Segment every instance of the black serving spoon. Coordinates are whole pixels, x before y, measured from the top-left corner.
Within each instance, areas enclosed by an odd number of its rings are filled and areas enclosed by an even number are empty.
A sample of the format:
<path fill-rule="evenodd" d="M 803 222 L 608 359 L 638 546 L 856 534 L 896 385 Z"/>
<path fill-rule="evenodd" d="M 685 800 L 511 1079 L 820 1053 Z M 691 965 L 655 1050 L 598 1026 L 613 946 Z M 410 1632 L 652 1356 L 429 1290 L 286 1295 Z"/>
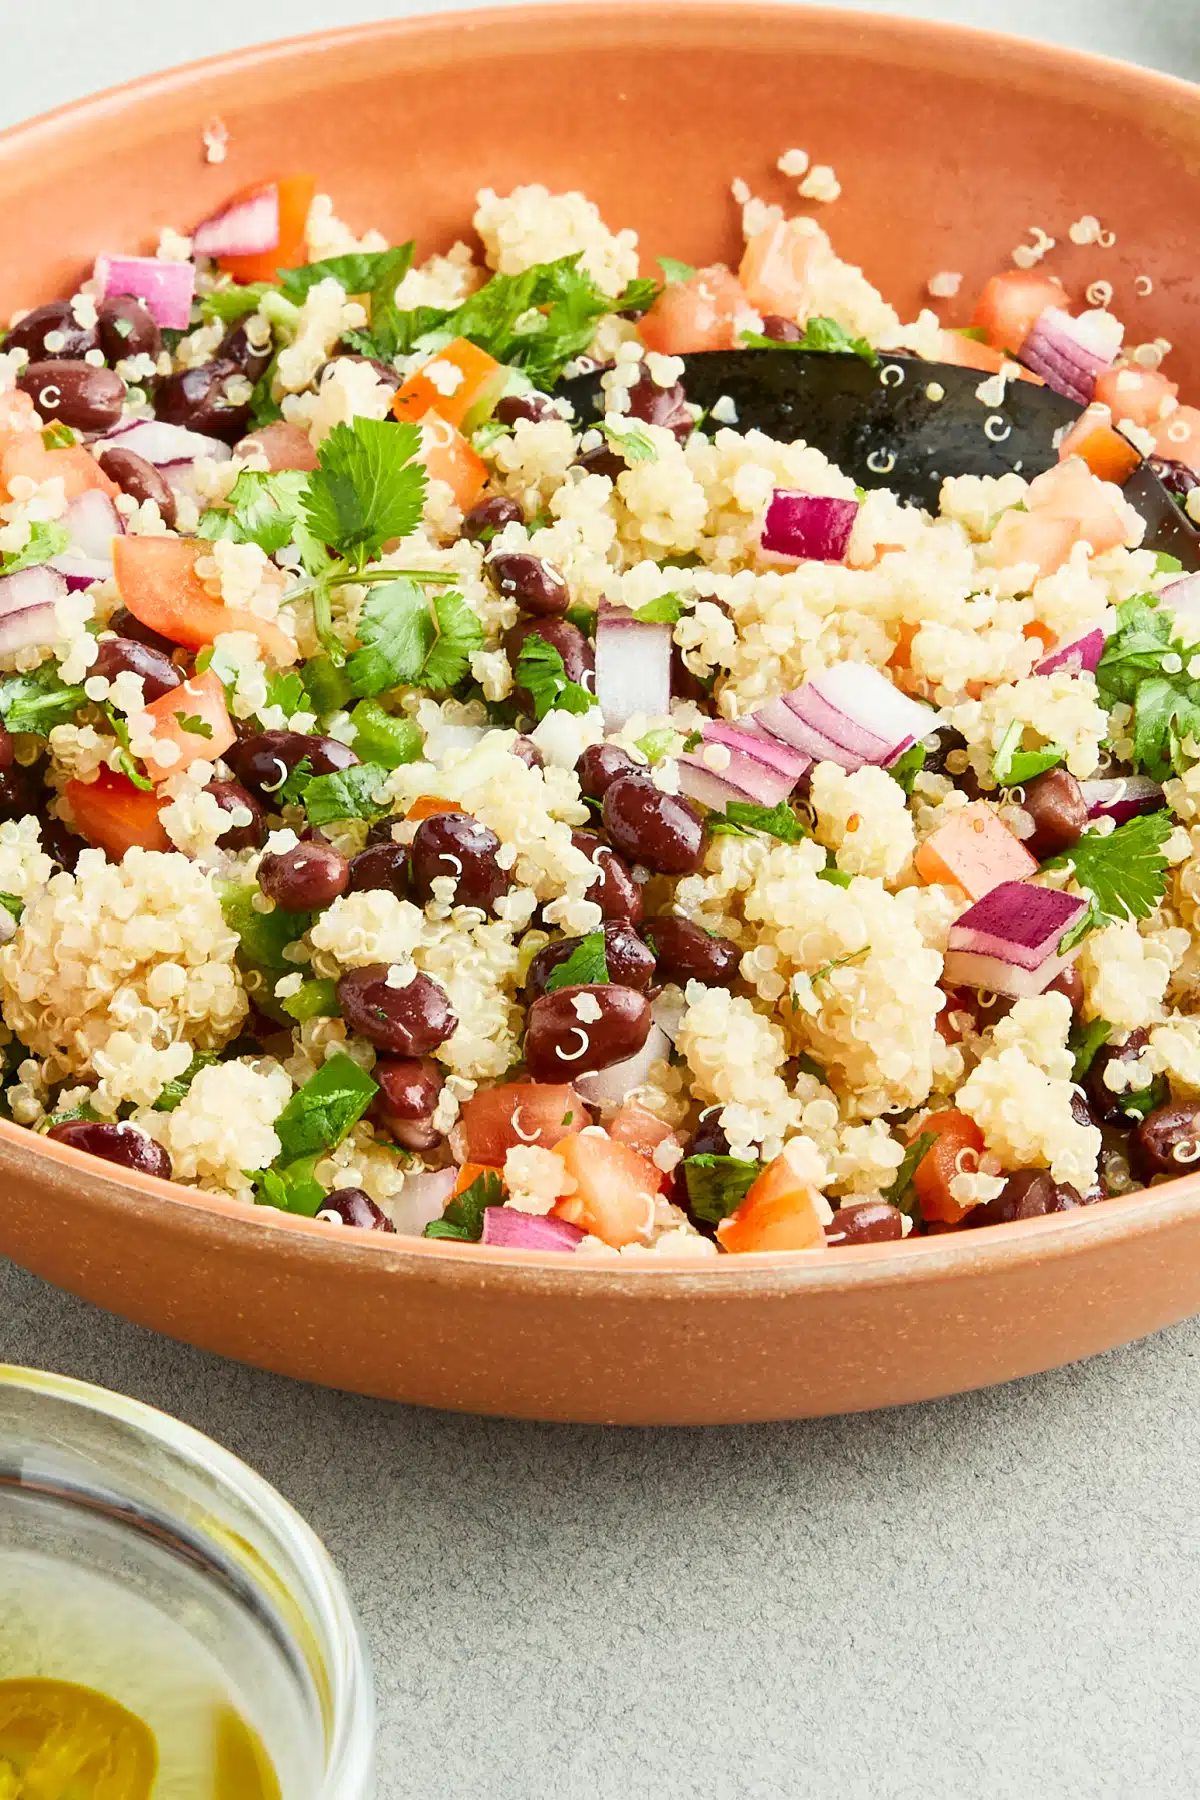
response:
<path fill-rule="evenodd" d="M 904 500 L 936 511 L 941 481 L 947 475 L 1001 475 L 1012 470 L 1031 478 L 1056 464 L 1055 435 L 1078 419 L 1080 408 L 1050 388 L 1019 380 L 1009 381 L 996 405 L 981 401 L 976 390 L 990 377 L 978 370 L 882 352 L 877 366 L 854 354 L 750 348 L 687 355 L 682 380 L 688 400 L 708 413 L 726 399 L 727 422 L 741 431 L 758 429 L 780 439 L 802 439 L 816 447 L 863 488 L 889 487 Z M 1175 555 L 1187 570 L 1200 570 L 1200 536 L 1144 459 L 1125 486 L 1125 495 L 1147 522 L 1146 546 Z M 562 383 L 558 392 L 570 401 L 583 425 L 598 417 L 603 405 L 599 370 Z"/>

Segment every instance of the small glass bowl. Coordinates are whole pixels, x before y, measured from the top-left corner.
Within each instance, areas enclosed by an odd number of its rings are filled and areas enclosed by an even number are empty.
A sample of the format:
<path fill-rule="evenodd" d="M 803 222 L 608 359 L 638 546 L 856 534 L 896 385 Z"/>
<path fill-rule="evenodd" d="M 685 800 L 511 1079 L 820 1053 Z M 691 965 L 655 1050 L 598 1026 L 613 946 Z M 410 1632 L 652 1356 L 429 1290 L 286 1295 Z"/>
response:
<path fill-rule="evenodd" d="M 94 1686 L 140 1714 L 177 1756 L 194 1726 L 188 1715 L 200 1691 L 218 1694 L 257 1734 L 285 1800 L 372 1800 L 374 1703 L 367 1649 L 342 1581 L 313 1531 L 265 1481 L 215 1443 L 159 1411 L 85 1383 L 0 1364 L 0 1678 L 33 1676 Z"/>

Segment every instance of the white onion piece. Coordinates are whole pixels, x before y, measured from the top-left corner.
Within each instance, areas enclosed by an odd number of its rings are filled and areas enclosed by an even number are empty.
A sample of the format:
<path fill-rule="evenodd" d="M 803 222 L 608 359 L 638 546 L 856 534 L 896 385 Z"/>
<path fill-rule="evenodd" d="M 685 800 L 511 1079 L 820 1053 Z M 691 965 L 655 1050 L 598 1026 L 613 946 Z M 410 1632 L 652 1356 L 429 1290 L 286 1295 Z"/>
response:
<path fill-rule="evenodd" d="M 573 1085 L 587 1104 L 615 1107 L 621 1105 L 631 1092 L 647 1083 L 652 1063 L 668 1060 L 672 1042 L 660 1027 L 652 1023 L 645 1044 L 632 1056 L 601 1070 L 590 1072 L 574 1079 Z"/>
<path fill-rule="evenodd" d="M 0 578 L 0 617 L 47 605 L 53 607 L 68 591 L 66 579 L 62 574 L 47 564 L 40 564 Z"/>
<path fill-rule="evenodd" d="M 277 247 L 280 240 L 280 213 L 278 187 L 273 182 L 247 198 L 236 201 L 201 222 L 191 235 L 194 254 L 215 257 L 221 256 L 261 254 Z"/>
<path fill-rule="evenodd" d="M 892 747 L 892 758 L 913 742 L 928 736 L 937 728 L 938 720 L 935 710 L 912 699 L 901 691 L 884 673 L 870 664 L 846 661 L 835 664 L 812 679 L 810 685 L 834 708 L 866 730 L 887 741 Z"/>
<path fill-rule="evenodd" d="M 85 589 L 97 581 L 111 579 L 113 575 L 112 560 L 91 558 L 67 552 L 49 560 L 49 566 L 64 577 L 69 591 L 74 592 Z"/>
<path fill-rule="evenodd" d="M 16 612 L 9 612 L 0 616 L 0 652 L 7 653 L 30 648 L 48 648 L 56 642 L 59 632 L 55 607 L 50 604 L 41 604 Z"/>
<path fill-rule="evenodd" d="M 189 464 L 202 456 L 220 462 L 231 460 L 233 453 L 230 446 L 220 440 L 164 421 L 142 420 L 131 425 L 119 427 L 104 438 L 104 446 L 128 449 L 160 469 L 179 464 Z"/>
<path fill-rule="evenodd" d="M 1162 787 L 1146 776 L 1134 776 L 1081 783 L 1081 791 L 1088 809 L 1089 818 L 1102 816 L 1111 817 L 1118 825 L 1137 815 L 1162 809 L 1166 803 Z"/>
<path fill-rule="evenodd" d="M 427 1224 L 440 1217 L 457 1181 L 458 1169 L 452 1166 L 446 1169 L 406 1175 L 400 1195 L 390 1202 L 392 1221 L 398 1234 L 420 1236 Z"/>
<path fill-rule="evenodd" d="M 619 730 L 636 714 L 659 718 L 669 712 L 671 692 L 672 627 L 668 624 L 644 623 L 619 609 L 601 610 L 595 637 L 595 690 L 607 730 Z"/>
<path fill-rule="evenodd" d="M 95 260 L 94 278 L 99 287 L 99 297 L 105 299 L 115 296 L 131 296 L 141 300 L 160 327 L 185 331 L 189 326 L 196 272 L 193 262 L 170 261 L 154 257 L 100 255 Z"/>
<path fill-rule="evenodd" d="M 124 534 L 124 522 L 107 493 L 93 489 L 80 494 L 69 503 L 62 522 L 69 533 L 71 550 L 83 558 L 111 562 L 113 538 Z"/>
<path fill-rule="evenodd" d="M 747 803 L 754 801 L 753 795 L 708 770 L 694 758 L 682 757 L 678 763 L 680 789 L 686 796 L 715 811 L 724 812 L 731 801 Z"/>
<path fill-rule="evenodd" d="M 814 762 L 826 761 L 835 763 L 849 771 L 861 766 L 861 759 L 826 737 L 797 713 L 787 698 L 779 698 L 758 708 L 752 716 L 755 724 L 785 743 L 808 754 Z"/>

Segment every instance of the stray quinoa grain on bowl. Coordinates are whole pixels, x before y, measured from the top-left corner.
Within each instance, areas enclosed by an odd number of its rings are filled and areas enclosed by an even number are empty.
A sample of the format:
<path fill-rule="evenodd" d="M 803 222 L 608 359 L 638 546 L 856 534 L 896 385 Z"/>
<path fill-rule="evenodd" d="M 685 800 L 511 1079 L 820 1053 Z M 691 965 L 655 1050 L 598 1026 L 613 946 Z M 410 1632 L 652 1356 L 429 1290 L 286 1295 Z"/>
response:
<path fill-rule="evenodd" d="M 639 273 L 637 242 L 577 193 L 481 191 L 473 221 L 484 259 L 463 243 L 418 265 L 412 247 L 350 232 L 309 177 L 268 180 L 148 255 L 105 250 L 76 294 L 14 317 L 0 341 L 0 947 L 4 1110 L 18 1123 L 119 1165 L 329 1224 L 595 1257 L 827 1250 L 1070 1211 L 1187 1171 L 1200 1157 L 1200 580 L 1154 549 L 1123 484 L 1147 457 L 1181 512 L 1200 522 L 1200 415 L 1107 310 L 1081 310 L 1042 265 L 996 275 L 962 331 L 925 312 L 907 326 L 809 215 L 791 219 L 745 193 L 741 266 Z M 1081 410 L 1040 474 L 942 472 L 936 512 L 856 482 L 811 444 L 741 427 L 730 397 L 703 409 L 688 397 L 686 356 L 744 349 L 905 371 L 926 361 L 978 372 L 984 409 L 1017 377 L 1042 381 Z M 601 410 L 588 424 L 562 386 L 591 371 Z"/>

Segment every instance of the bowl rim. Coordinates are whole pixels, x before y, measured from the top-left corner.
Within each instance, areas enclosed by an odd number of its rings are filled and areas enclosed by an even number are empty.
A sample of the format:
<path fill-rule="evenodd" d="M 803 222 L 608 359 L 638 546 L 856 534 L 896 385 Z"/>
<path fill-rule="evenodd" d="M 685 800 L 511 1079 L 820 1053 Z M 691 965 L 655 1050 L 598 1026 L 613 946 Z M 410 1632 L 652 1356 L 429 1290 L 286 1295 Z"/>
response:
<path fill-rule="evenodd" d="M 485 1268 L 493 1285 L 564 1292 L 572 1288 L 655 1301 L 692 1297 L 700 1287 L 718 1294 L 860 1289 L 903 1278 L 915 1282 L 986 1272 L 1053 1256 L 1083 1255 L 1107 1240 L 1160 1231 L 1200 1211 L 1200 1172 L 1079 1210 L 964 1232 L 875 1245 L 720 1257 L 659 1256 L 613 1260 L 348 1230 L 107 1164 L 88 1154 L 0 1118 L 0 1171 L 11 1173 L 25 1163 L 28 1175 L 70 1195 L 85 1181 L 95 1205 L 127 1208 L 132 1198 L 151 1228 L 166 1201 L 174 1227 L 198 1238 L 219 1238 L 241 1247 L 266 1232 L 277 1255 L 306 1262 L 317 1257 L 413 1274 L 445 1285 L 477 1284 Z M 1124 91 L 1144 99 L 1198 106 L 1200 86 L 1167 73 L 1094 53 L 961 24 L 765 0 L 572 0 L 567 4 L 517 4 L 387 19 L 270 40 L 149 73 L 61 105 L 0 131 L 0 164 L 16 165 L 47 143 L 137 104 L 195 90 L 272 65 L 297 64 L 384 41 L 452 42 L 467 30 L 482 43 L 490 36 L 508 46 L 534 32 L 545 42 L 586 29 L 606 37 L 631 29 L 668 31 L 673 42 L 707 36 L 718 22 L 736 20 L 739 31 L 755 29 L 825 40 L 834 35 L 927 48 L 941 57 L 971 54 Z"/>

